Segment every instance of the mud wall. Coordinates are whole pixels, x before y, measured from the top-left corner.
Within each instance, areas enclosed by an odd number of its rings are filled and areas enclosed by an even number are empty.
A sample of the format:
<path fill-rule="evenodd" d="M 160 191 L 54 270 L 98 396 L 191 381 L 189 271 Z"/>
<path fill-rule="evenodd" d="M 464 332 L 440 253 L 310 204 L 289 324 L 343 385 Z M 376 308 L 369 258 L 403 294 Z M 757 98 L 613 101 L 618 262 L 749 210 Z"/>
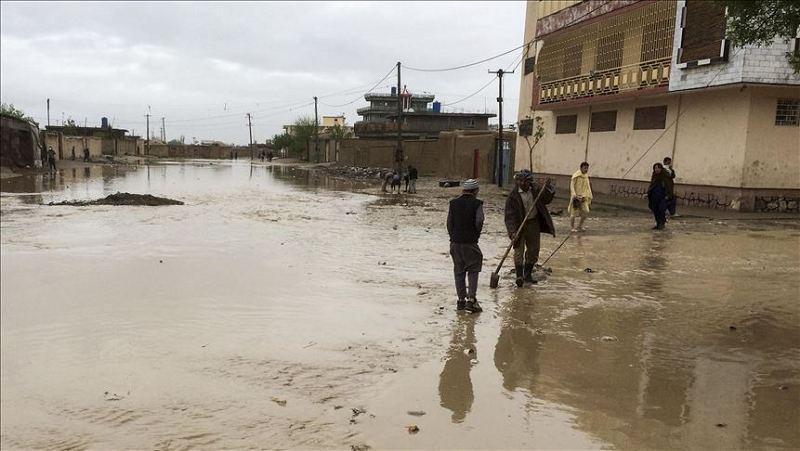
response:
<path fill-rule="evenodd" d="M 228 146 L 211 146 L 189 145 L 179 145 L 151 144 L 149 148 L 149 155 L 165 158 L 192 158 L 215 159 L 230 159 L 233 151 L 236 150 L 239 158 L 250 158 L 250 149 L 245 149 L 235 148 Z"/>
<path fill-rule="evenodd" d="M 438 140 L 403 140 L 404 164 L 412 164 L 425 176 L 463 179 L 475 177 L 476 160 L 477 158 L 477 177 L 484 180 L 492 180 L 494 176 L 495 140 L 496 132 L 474 132 L 468 133 L 456 131 L 454 132 L 440 132 Z M 346 139 L 342 143 L 337 164 L 341 165 L 363 167 L 392 167 L 396 142 L 383 140 Z M 510 135 L 512 146 L 512 162 L 514 157 L 514 136 Z"/>
<path fill-rule="evenodd" d="M 102 156 L 102 139 L 97 137 L 63 136 L 63 147 L 62 154 L 64 159 L 71 159 L 71 150 L 73 146 L 75 147 L 76 160 L 83 160 L 83 150 L 88 147 L 89 149 L 90 157 L 98 157 Z M 56 149 L 55 145 L 53 148 Z"/>

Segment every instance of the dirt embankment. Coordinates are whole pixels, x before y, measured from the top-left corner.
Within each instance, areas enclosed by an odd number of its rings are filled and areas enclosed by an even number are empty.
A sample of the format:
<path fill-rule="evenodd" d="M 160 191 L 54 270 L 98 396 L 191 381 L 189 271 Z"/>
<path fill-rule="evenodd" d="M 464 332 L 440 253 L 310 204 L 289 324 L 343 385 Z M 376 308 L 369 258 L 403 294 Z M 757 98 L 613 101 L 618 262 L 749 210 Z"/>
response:
<path fill-rule="evenodd" d="M 67 201 L 55 203 L 52 202 L 47 205 L 91 206 L 100 205 L 133 206 L 152 206 L 175 205 L 183 205 L 183 202 L 167 198 L 158 197 L 147 194 L 140 194 L 122 193 L 118 192 L 104 198 L 90 201 Z"/>

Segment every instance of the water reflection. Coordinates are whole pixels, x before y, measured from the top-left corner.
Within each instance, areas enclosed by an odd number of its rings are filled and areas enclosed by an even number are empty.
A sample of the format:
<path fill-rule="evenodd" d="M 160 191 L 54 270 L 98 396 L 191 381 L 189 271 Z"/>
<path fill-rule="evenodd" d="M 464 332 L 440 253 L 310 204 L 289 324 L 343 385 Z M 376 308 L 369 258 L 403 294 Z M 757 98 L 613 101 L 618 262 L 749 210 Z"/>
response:
<path fill-rule="evenodd" d="M 451 336 L 450 346 L 447 353 L 445 364 L 439 378 L 439 387 L 440 405 L 452 412 L 451 419 L 453 423 L 462 423 L 472 408 L 474 400 L 474 392 L 470 374 L 472 366 L 471 360 L 478 359 L 474 329 L 476 320 L 480 317 L 476 315 L 459 314 L 458 319 L 454 321 Z"/>

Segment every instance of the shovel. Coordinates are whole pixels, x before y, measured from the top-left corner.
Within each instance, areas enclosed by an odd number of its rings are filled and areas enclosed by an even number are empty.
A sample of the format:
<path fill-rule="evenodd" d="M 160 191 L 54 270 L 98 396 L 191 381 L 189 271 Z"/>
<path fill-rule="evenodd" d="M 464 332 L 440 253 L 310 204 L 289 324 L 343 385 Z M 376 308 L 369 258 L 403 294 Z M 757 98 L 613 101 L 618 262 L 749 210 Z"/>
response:
<path fill-rule="evenodd" d="M 523 228 L 532 212 L 536 209 L 536 204 L 547 185 L 545 182 L 533 202 L 533 208 L 530 209 L 524 218 L 517 230 L 512 241 L 509 245 L 499 263 L 495 271 L 491 274 L 490 283 L 490 288 L 494 289 L 498 287 L 499 279 L 499 272 L 501 269 L 504 262 L 510 251 L 516 243 Z"/>

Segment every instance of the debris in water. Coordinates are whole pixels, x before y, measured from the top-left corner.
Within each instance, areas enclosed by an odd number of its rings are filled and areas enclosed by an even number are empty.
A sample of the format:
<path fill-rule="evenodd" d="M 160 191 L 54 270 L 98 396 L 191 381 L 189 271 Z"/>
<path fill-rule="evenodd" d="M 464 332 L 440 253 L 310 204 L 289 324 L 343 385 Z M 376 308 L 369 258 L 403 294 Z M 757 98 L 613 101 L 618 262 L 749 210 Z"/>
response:
<path fill-rule="evenodd" d="M 275 398 L 271 398 L 271 400 L 280 406 L 286 406 L 287 402 L 286 400 L 282 400 Z"/>
<path fill-rule="evenodd" d="M 596 271 L 590 268 L 587 268 L 583 270 L 585 271 L 583 272 L 588 273 L 595 273 Z"/>
<path fill-rule="evenodd" d="M 368 445 L 351 445 L 351 451 L 367 451 L 371 450 L 371 447 Z"/>
<path fill-rule="evenodd" d="M 116 393 L 110 394 L 107 390 L 104 394 L 105 396 L 105 400 L 108 401 L 119 401 L 125 398 L 124 397 L 124 396 L 117 395 Z"/>
<path fill-rule="evenodd" d="M 427 413 L 423 411 L 408 411 L 407 414 L 413 416 L 423 416 Z"/>
<path fill-rule="evenodd" d="M 91 201 L 66 201 L 55 203 L 51 202 L 47 205 L 58 206 L 60 205 L 75 206 L 114 205 L 119 206 L 151 206 L 174 205 L 185 205 L 182 201 L 158 197 L 147 194 L 139 194 L 123 193 L 117 192 L 104 198 Z"/>
<path fill-rule="evenodd" d="M 417 425 L 410 425 L 408 426 L 407 427 L 408 431 L 410 434 L 414 434 L 418 433 L 420 429 L 419 428 Z"/>
<path fill-rule="evenodd" d="M 779 388 L 779 390 L 788 390 L 789 388 L 789 387 L 785 385 L 781 385 Z"/>
<path fill-rule="evenodd" d="M 729 326 L 729 330 L 731 331 L 735 331 L 738 329 L 734 326 Z"/>
<path fill-rule="evenodd" d="M 727 426 L 727 424 L 725 423 L 718 423 L 715 425 L 719 428 L 723 428 Z"/>
<path fill-rule="evenodd" d="M 479 363 L 477 359 L 471 359 L 470 362 L 471 365 L 475 365 Z"/>
<path fill-rule="evenodd" d="M 601 336 L 601 341 L 608 342 L 615 342 L 619 340 L 616 337 L 612 336 L 603 336 L 602 338 Z"/>
<path fill-rule="evenodd" d="M 465 350 L 466 354 L 474 354 L 476 352 L 475 349 L 469 348 Z"/>

